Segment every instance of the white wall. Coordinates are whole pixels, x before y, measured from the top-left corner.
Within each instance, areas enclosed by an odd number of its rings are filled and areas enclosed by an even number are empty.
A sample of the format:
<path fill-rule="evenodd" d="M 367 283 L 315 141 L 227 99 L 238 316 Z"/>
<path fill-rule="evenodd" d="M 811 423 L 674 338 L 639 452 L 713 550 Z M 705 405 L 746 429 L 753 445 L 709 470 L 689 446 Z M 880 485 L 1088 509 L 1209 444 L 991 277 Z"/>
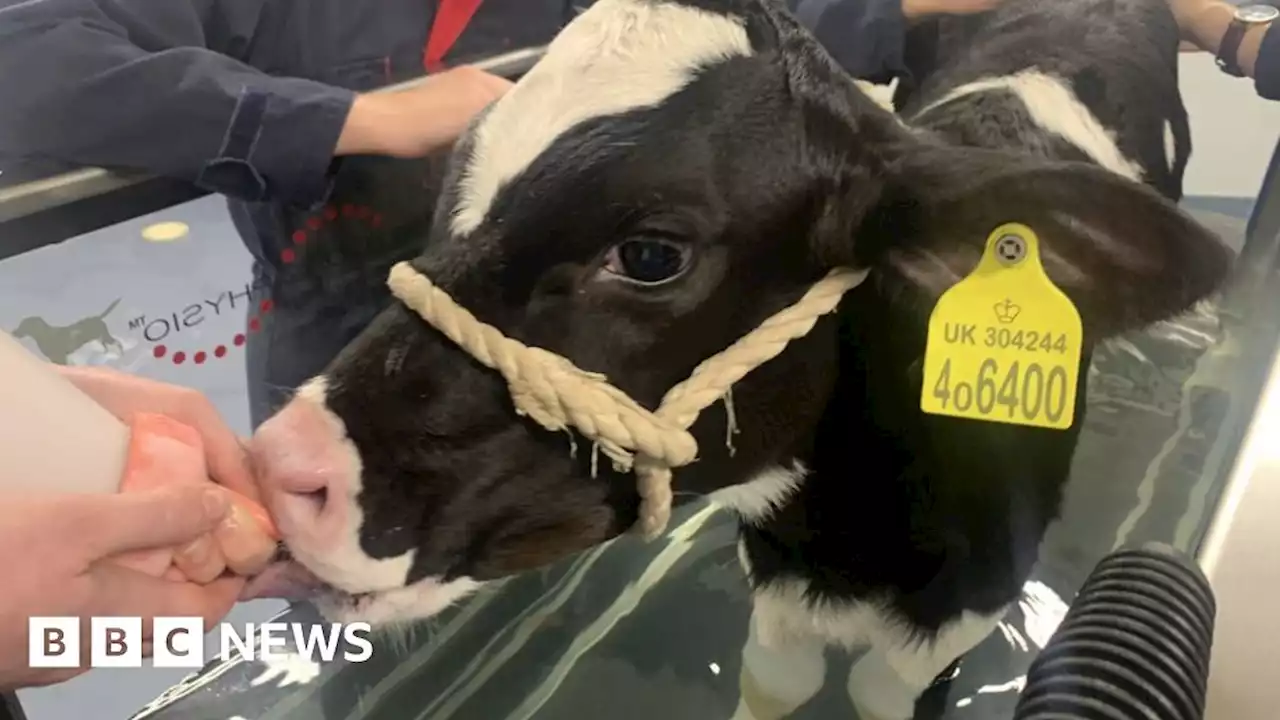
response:
<path fill-rule="evenodd" d="M 1180 83 L 1189 114 L 1192 132 L 1193 155 L 1184 184 L 1185 195 L 1255 198 L 1257 194 L 1266 168 L 1280 136 L 1280 101 L 1269 101 L 1259 98 L 1251 80 L 1233 78 L 1220 71 L 1212 57 L 1205 52 L 1180 54 Z M 867 87 L 879 100 L 888 101 L 892 93 L 891 88 Z"/>
<path fill-rule="evenodd" d="M 1258 97 L 1251 80 L 1233 78 L 1221 72 L 1207 53 L 1182 53 L 1180 67 L 1181 85 L 1192 128 L 1193 154 L 1183 190 L 1188 195 L 1255 197 L 1280 135 L 1280 101 L 1266 101 Z"/>

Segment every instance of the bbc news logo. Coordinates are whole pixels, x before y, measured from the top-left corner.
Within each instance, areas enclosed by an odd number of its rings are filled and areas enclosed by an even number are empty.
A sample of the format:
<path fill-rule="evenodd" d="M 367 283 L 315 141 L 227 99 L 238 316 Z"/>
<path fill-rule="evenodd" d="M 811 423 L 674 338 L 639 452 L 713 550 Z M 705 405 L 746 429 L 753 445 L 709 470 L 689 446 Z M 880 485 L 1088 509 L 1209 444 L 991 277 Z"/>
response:
<path fill-rule="evenodd" d="M 243 624 L 219 623 L 220 636 L 218 660 L 227 661 L 237 657 L 252 661 L 269 662 L 274 659 L 299 656 L 314 662 L 331 662 L 340 657 L 347 662 L 358 663 L 370 660 L 373 645 L 368 638 L 371 631 L 369 623 L 310 625 L 298 623 L 269 622 Z M 29 621 L 29 666 L 33 668 L 81 668 L 82 644 L 88 645 L 91 668 L 143 667 L 143 619 L 139 617 L 91 617 L 89 637 L 81 638 L 81 620 L 76 617 L 31 617 Z M 171 668 L 201 668 L 205 665 L 206 639 L 203 620 L 198 617 L 156 617 L 152 626 L 152 666 Z"/>

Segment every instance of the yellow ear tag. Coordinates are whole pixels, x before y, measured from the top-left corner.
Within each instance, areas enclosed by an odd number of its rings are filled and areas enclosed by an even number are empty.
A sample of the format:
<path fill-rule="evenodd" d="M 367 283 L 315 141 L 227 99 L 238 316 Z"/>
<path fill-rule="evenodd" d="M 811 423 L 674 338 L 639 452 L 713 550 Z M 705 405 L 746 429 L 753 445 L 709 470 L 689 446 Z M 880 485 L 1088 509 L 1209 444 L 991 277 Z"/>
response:
<path fill-rule="evenodd" d="M 1041 262 L 1039 240 L 1030 228 L 1013 222 L 997 228 L 987 239 L 985 250 L 975 270 L 941 296 L 930 317 L 925 357 L 921 409 L 927 413 L 994 422 L 1061 429 L 1072 425 L 1082 346 L 1082 324 L 1078 311 L 1066 295 L 1047 277 Z"/>

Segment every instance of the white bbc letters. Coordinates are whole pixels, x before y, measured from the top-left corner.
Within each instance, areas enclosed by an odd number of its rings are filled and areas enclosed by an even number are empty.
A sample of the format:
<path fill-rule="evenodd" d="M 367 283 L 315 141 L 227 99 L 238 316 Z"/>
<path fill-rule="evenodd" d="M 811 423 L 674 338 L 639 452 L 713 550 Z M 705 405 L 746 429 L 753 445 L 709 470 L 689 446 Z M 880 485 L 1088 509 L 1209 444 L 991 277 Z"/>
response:
<path fill-rule="evenodd" d="M 304 626 L 298 623 L 268 622 L 245 624 L 243 634 L 229 623 L 221 623 L 220 659 L 225 661 L 238 657 L 251 661 L 264 661 L 297 655 L 315 662 L 333 662 L 339 657 L 348 662 L 365 662 L 372 656 L 373 646 L 368 637 L 372 630 L 368 623 L 337 624 Z M 96 617 L 90 619 L 90 634 L 84 640 L 89 651 L 90 667 L 142 667 L 144 639 L 142 617 Z M 206 637 L 202 617 L 159 617 L 154 619 L 151 640 L 151 653 L 154 667 L 199 669 L 204 666 Z M 81 668 L 82 640 L 80 636 L 80 619 L 73 617 L 31 617 L 29 621 L 29 666 L 35 668 Z"/>

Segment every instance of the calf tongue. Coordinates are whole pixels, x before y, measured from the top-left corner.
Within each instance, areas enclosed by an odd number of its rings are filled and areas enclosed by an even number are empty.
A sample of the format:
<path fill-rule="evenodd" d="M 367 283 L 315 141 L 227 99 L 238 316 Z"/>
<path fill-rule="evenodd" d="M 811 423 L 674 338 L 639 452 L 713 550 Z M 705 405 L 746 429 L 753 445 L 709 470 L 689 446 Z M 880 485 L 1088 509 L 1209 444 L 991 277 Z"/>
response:
<path fill-rule="evenodd" d="M 241 593 L 240 600 L 247 600 L 267 598 L 280 598 L 293 601 L 307 599 L 326 586 L 324 582 L 296 561 L 288 559 L 273 562 L 259 574 L 250 579 Z"/>

